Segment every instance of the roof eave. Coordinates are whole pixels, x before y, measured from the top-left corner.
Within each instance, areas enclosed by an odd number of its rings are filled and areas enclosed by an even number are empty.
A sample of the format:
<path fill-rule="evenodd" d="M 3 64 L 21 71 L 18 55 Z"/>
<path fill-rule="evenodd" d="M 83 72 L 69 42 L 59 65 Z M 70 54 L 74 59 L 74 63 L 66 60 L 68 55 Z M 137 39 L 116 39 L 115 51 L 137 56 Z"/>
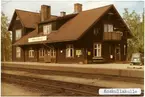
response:
<path fill-rule="evenodd" d="M 114 6 L 113 4 L 113 7 L 121 19 L 128 31 L 128 35 L 129 34 L 128 38 L 133 38 L 133 36 L 130 29 L 127 25 L 123 19 L 120 15 L 119 13 Z"/>
<path fill-rule="evenodd" d="M 48 42 L 50 41 L 37 42 L 27 43 L 23 44 L 15 43 L 11 45 L 16 46 L 31 45 L 41 44 L 54 43 L 59 43 L 64 42 L 77 41 L 79 39 L 73 39 L 69 40 L 65 40 L 61 41 L 57 40 L 58 41 L 54 41 Z"/>
<path fill-rule="evenodd" d="M 14 16 L 16 12 L 16 9 L 13 14 L 12 18 L 8 27 L 8 31 L 12 31 L 11 28 L 12 23 Z"/>
<path fill-rule="evenodd" d="M 25 27 L 25 26 L 22 21 L 19 14 L 18 13 L 16 8 L 13 14 L 13 16 L 10 23 L 9 28 L 8 26 L 8 31 L 13 31 L 11 29 L 12 23 L 14 19 L 14 15 L 16 14 L 18 16 L 23 27 Z"/>
<path fill-rule="evenodd" d="M 110 6 L 98 19 L 89 27 L 88 28 L 81 36 L 76 39 L 79 40 L 91 27 L 98 22 L 101 18 L 108 10 L 112 8 L 113 4 L 107 6 Z"/>

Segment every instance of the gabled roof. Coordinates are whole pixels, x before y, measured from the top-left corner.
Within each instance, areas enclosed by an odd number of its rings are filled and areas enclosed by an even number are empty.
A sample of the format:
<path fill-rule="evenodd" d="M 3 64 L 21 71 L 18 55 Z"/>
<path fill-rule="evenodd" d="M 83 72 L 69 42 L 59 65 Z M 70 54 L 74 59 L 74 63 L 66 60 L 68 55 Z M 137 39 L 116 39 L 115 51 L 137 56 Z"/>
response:
<path fill-rule="evenodd" d="M 30 44 L 28 43 L 28 39 L 29 37 L 33 37 L 37 36 L 37 29 L 34 30 L 30 33 L 29 33 L 18 40 L 17 41 L 15 44 L 12 45 L 19 45 Z"/>
<path fill-rule="evenodd" d="M 81 12 L 69 21 L 62 26 L 60 28 L 56 34 L 53 34 L 55 35 L 50 37 L 53 37 L 49 42 L 57 41 L 55 42 L 64 41 L 70 41 L 79 39 L 93 24 L 99 20 L 104 13 L 110 9 L 113 5 L 110 5 L 102 7 L 89 10 L 83 11 Z M 48 39 L 49 41 L 49 38 Z"/>
<path fill-rule="evenodd" d="M 51 18 L 47 20 L 43 21 L 38 24 L 41 24 L 51 22 L 60 20 L 73 18 L 73 17 L 77 15 L 77 13 L 75 14 L 70 14 L 63 16 L 64 17 L 59 16 L 55 18 Z"/>
<path fill-rule="evenodd" d="M 27 11 L 16 9 L 14 13 L 11 21 L 8 29 L 9 31 L 12 25 L 13 19 L 14 21 L 16 14 L 18 16 L 22 25 L 27 28 L 36 28 L 36 26 L 34 26 L 40 22 L 40 14 L 39 13 Z M 58 16 L 51 16 L 50 20 L 51 19 L 55 18 Z"/>
<path fill-rule="evenodd" d="M 99 20 L 109 9 L 114 8 L 116 8 L 112 5 L 109 5 L 107 6 L 102 7 L 89 10 L 83 11 L 79 13 L 74 17 L 63 25 L 55 32 L 53 32 L 48 35 L 48 40 L 44 42 L 46 43 L 61 42 L 68 41 L 72 41 L 77 40 L 84 34 L 85 34 L 90 27 L 98 21 L 99 21 Z M 23 38 L 16 42 L 14 45 L 23 45 L 32 44 L 36 44 L 37 42 L 28 43 L 28 38 L 30 38 L 28 35 L 26 40 L 25 38 L 25 41 L 21 41 L 23 40 Z M 34 37 L 33 35 L 32 37 Z M 40 43 L 39 41 L 38 43 Z"/>
<path fill-rule="evenodd" d="M 35 24 L 39 23 L 40 22 L 40 18 L 39 13 L 26 11 L 22 10 L 20 10 L 16 9 L 14 13 L 11 21 L 9 26 L 8 30 L 10 30 L 14 20 L 16 16 L 18 16 L 22 25 L 27 28 L 35 28 Z"/>
<path fill-rule="evenodd" d="M 40 18 L 39 13 L 31 12 L 19 10 L 16 10 L 17 15 L 19 16 L 20 20 L 24 26 L 24 27 L 29 28 L 35 28 L 34 24 L 36 24 L 40 22 Z"/>

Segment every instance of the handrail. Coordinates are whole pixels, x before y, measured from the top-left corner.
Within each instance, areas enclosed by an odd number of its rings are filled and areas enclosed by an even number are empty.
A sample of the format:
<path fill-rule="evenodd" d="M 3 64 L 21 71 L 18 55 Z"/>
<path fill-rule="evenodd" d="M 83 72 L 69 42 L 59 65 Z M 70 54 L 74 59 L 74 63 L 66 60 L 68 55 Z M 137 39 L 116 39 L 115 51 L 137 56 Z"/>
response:
<path fill-rule="evenodd" d="M 105 32 L 104 31 L 103 40 L 121 40 L 121 35 L 122 37 L 121 33 L 115 32 L 116 31 L 112 32 Z"/>

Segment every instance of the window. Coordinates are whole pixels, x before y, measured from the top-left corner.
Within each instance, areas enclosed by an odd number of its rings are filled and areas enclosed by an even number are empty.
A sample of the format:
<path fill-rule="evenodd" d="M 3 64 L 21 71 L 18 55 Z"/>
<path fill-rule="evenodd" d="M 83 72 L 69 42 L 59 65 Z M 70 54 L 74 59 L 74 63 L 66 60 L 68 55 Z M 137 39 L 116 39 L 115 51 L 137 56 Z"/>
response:
<path fill-rule="evenodd" d="M 99 33 L 99 29 L 98 28 L 94 28 L 94 35 L 97 35 Z"/>
<path fill-rule="evenodd" d="M 21 48 L 20 47 L 16 47 L 16 58 L 20 58 L 21 56 Z"/>
<path fill-rule="evenodd" d="M 45 52 L 44 48 L 40 48 L 39 51 L 39 57 L 44 57 Z"/>
<path fill-rule="evenodd" d="M 52 30 L 52 25 L 50 24 L 46 25 L 44 25 L 43 28 L 43 33 L 46 34 L 50 34 L 50 33 Z"/>
<path fill-rule="evenodd" d="M 101 57 L 101 49 L 102 45 L 99 43 L 95 43 L 94 46 L 94 57 Z"/>
<path fill-rule="evenodd" d="M 51 47 L 50 52 L 51 57 L 56 57 L 56 52 L 54 48 L 52 48 Z"/>
<path fill-rule="evenodd" d="M 48 50 L 47 51 L 48 55 L 49 55 L 54 58 L 56 57 L 56 52 L 54 48 L 53 47 Z"/>
<path fill-rule="evenodd" d="M 35 50 L 31 49 L 29 51 L 29 58 L 34 58 L 34 51 Z"/>
<path fill-rule="evenodd" d="M 66 50 L 66 57 L 74 57 L 74 50 L 73 45 L 67 45 Z"/>
<path fill-rule="evenodd" d="M 104 24 L 104 32 L 113 32 L 113 25 L 111 24 Z"/>
<path fill-rule="evenodd" d="M 19 29 L 17 30 L 16 31 L 16 40 L 20 39 L 22 35 L 22 31 L 23 30 Z"/>

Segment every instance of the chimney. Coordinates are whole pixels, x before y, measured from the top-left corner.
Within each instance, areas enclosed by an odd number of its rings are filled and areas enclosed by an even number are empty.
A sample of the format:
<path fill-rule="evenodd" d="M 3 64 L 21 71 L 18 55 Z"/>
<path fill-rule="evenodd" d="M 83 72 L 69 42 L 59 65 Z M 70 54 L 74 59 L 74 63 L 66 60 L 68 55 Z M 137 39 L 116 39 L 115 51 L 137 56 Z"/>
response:
<path fill-rule="evenodd" d="M 62 17 L 66 15 L 66 12 L 62 11 L 61 13 L 60 11 L 60 16 Z"/>
<path fill-rule="evenodd" d="M 51 16 L 51 6 L 45 5 L 41 5 L 41 9 L 40 14 L 41 18 L 41 22 L 46 20 L 50 18 Z"/>
<path fill-rule="evenodd" d="M 74 13 L 78 13 L 82 11 L 82 4 L 79 3 L 75 3 L 74 6 Z"/>

